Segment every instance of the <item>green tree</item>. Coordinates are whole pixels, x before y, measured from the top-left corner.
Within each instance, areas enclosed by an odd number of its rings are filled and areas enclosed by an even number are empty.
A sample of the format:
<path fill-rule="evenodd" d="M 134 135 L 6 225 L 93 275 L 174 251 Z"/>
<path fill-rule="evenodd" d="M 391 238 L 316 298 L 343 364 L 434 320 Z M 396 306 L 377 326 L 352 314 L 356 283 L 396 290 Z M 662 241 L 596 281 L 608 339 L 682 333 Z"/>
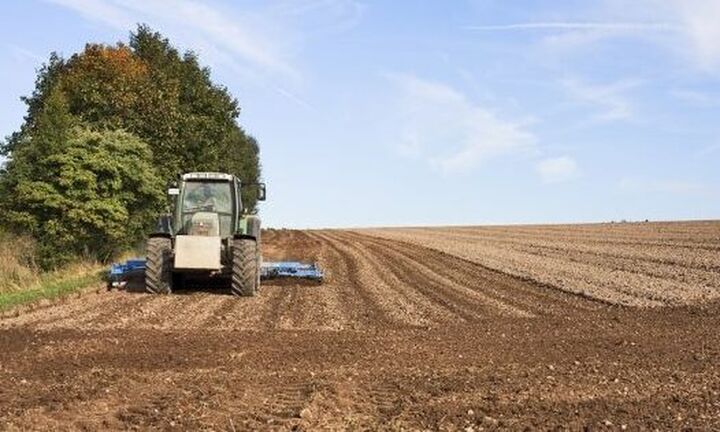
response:
<path fill-rule="evenodd" d="M 88 43 L 83 51 L 65 60 L 54 54 L 39 72 L 34 93 L 24 99 L 28 106 L 28 114 L 20 131 L 12 135 L 4 147 L 5 154 L 12 155 L 20 143 L 36 132 L 37 115 L 53 91 L 60 91 L 65 96 L 70 113 L 81 123 L 95 130 L 110 129 L 122 129 L 135 134 L 151 146 L 154 164 L 165 182 L 170 183 L 181 173 L 191 171 L 222 171 L 234 174 L 247 182 L 256 182 L 260 180 L 259 145 L 236 123 L 240 110 L 237 100 L 231 96 L 227 89 L 212 82 L 210 69 L 200 66 L 197 56 L 190 51 L 181 55 L 162 35 L 141 24 L 130 36 L 129 45 L 119 44 L 112 46 Z M 254 209 L 256 202 L 254 193 L 247 193 L 245 198 L 249 207 Z"/>
<path fill-rule="evenodd" d="M 29 107 L 22 126 L 4 142 L 0 151 L 10 159 L 0 170 L 0 209 L 4 216 L 0 222 L 10 229 L 31 234 L 37 238 L 44 266 L 55 265 L 73 254 L 86 253 L 102 259 L 141 236 L 155 215 L 166 184 L 176 179 L 178 174 L 190 171 L 220 171 L 235 174 L 245 182 L 256 182 L 260 179 L 259 144 L 236 123 L 241 109 L 226 88 L 212 83 L 210 70 L 201 66 L 196 55 L 191 52 L 180 54 L 164 37 L 145 26 L 139 26 L 127 45 L 120 43 L 114 45 L 88 44 L 83 51 L 66 60 L 54 53 L 39 71 L 33 93 L 22 99 Z M 246 206 L 253 210 L 256 203 L 255 191 L 248 189 L 243 196 Z"/>
<path fill-rule="evenodd" d="M 197 56 L 189 51 L 181 56 L 168 40 L 142 24 L 131 36 L 129 45 L 137 57 L 148 63 L 151 81 L 177 98 L 175 108 L 170 110 L 175 116 L 168 114 L 161 118 L 168 121 L 164 126 L 155 125 L 152 129 L 137 133 L 149 142 L 161 142 L 163 138 L 154 136 L 158 131 L 171 131 L 164 137 L 164 147 L 161 151 L 153 149 L 156 156 L 173 163 L 167 167 L 165 177 L 170 178 L 183 171 L 219 171 L 233 173 L 246 182 L 256 183 L 260 178 L 259 147 L 257 141 L 246 133 L 236 122 L 240 110 L 237 100 L 231 96 L 225 87 L 212 83 L 210 70 L 200 66 Z M 256 202 L 255 192 L 249 188 L 243 198 L 247 206 L 254 209 Z"/>
<path fill-rule="evenodd" d="M 66 98 L 56 87 L 44 101 L 44 106 L 35 109 L 27 116 L 33 120 L 26 123 L 20 133 L 15 134 L 9 141 L 14 149 L 11 160 L 7 162 L 0 174 L 0 207 L 4 215 L 2 223 L 15 232 L 38 233 L 38 217 L 42 218 L 43 214 L 36 215 L 27 208 L 21 194 L 22 189 L 29 181 L 44 181 L 54 175 L 54 167 L 48 165 L 47 156 L 62 152 L 76 123 L 76 119 L 69 113 Z"/>
<path fill-rule="evenodd" d="M 149 219 L 159 210 L 163 199 L 162 182 L 152 165 L 148 146 L 137 137 L 124 131 L 93 131 L 80 127 L 74 127 L 68 131 L 66 139 L 57 148 L 42 155 L 36 162 L 36 168 L 24 171 L 16 180 L 15 187 L 8 192 L 13 209 L 11 218 L 22 223 L 38 240 L 39 262 L 45 268 L 56 267 L 79 255 L 86 256 L 105 261 L 121 250 L 127 249 L 145 233 Z"/>

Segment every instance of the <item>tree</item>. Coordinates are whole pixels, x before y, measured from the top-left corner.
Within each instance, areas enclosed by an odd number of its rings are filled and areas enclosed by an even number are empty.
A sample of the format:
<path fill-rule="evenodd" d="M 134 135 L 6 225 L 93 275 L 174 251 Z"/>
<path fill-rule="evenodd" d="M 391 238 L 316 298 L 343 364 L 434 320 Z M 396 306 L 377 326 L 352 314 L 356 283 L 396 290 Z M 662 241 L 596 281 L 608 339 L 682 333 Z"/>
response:
<path fill-rule="evenodd" d="M 1 222 L 14 232 L 35 234 L 38 230 L 38 218 L 26 207 L 22 195 L 22 188 L 30 181 L 43 181 L 50 178 L 54 173 L 53 167 L 47 165 L 47 156 L 63 151 L 72 129 L 77 121 L 70 115 L 65 97 L 58 89 L 50 91 L 44 102 L 43 106 L 30 111 L 26 119 L 33 119 L 26 122 L 20 132 L 12 136 L 9 141 L 13 149 L 12 156 L 0 173 L 0 208 L 5 216 Z"/>
<path fill-rule="evenodd" d="M 54 53 L 39 71 L 33 93 L 23 99 L 29 108 L 20 130 L 8 137 L 1 150 L 10 160 L 0 171 L 0 209 L 5 216 L 1 223 L 16 231 L 30 233 L 39 240 L 44 265 L 54 265 L 52 253 L 76 254 L 87 253 L 105 260 L 116 249 L 139 237 L 153 218 L 165 186 L 185 171 L 220 171 L 235 174 L 245 182 L 255 183 L 260 179 L 259 146 L 236 122 L 241 109 L 227 89 L 212 82 L 210 70 L 200 66 L 197 56 L 190 51 L 181 55 L 164 37 L 145 26 L 139 26 L 127 45 L 87 44 L 84 50 L 65 60 Z M 255 209 L 256 193 L 249 189 L 242 195 L 247 208 Z"/>
<path fill-rule="evenodd" d="M 161 180 L 152 166 L 149 147 L 137 137 L 124 131 L 109 131 L 99 132 L 80 127 L 75 127 L 68 131 L 67 138 L 60 146 L 46 153 L 36 160 L 36 168 L 24 171 L 15 179 L 15 187 L 8 191 L 13 208 L 10 218 L 26 228 L 38 241 L 39 262 L 43 268 L 56 267 L 79 255 L 106 261 L 119 251 L 127 249 L 144 234 L 149 220 L 159 209 L 163 199 Z"/>
<path fill-rule="evenodd" d="M 257 182 L 260 178 L 259 149 L 257 142 L 236 123 L 240 112 L 237 100 L 231 96 L 227 89 L 212 82 L 210 69 L 200 66 L 197 56 L 190 51 L 181 55 L 162 35 L 141 24 L 130 36 L 129 46 L 121 43 L 112 46 L 97 44 L 87 44 L 84 50 L 65 60 L 52 53 L 49 63 L 39 70 L 33 95 L 23 99 L 28 105 L 28 114 L 21 129 L 10 137 L 3 147 L 4 154 L 11 156 L 18 146 L 36 132 L 37 115 L 53 91 L 59 91 L 65 96 L 70 114 L 82 124 L 96 130 L 125 130 L 138 136 L 151 147 L 153 162 L 164 181 L 168 183 L 176 179 L 179 174 L 190 171 L 222 171 L 234 174 L 248 182 Z M 254 194 L 246 194 L 247 206 L 254 209 L 256 203 Z"/>
<path fill-rule="evenodd" d="M 129 45 L 137 57 L 145 61 L 149 66 L 151 81 L 177 97 L 176 108 L 170 111 L 176 114 L 171 124 L 137 133 L 149 142 L 162 142 L 161 138 L 152 136 L 156 130 L 171 130 L 170 139 L 166 140 L 162 151 L 153 149 L 157 157 L 162 157 L 167 160 L 180 154 L 183 158 L 174 162 L 181 170 L 168 168 L 166 177 L 174 176 L 181 171 L 219 171 L 233 173 L 246 182 L 258 182 L 260 178 L 259 147 L 257 141 L 246 133 L 236 122 L 240 112 L 237 100 L 230 95 L 227 89 L 212 82 L 210 70 L 200 66 L 196 54 L 188 52 L 181 56 L 168 40 L 142 24 L 131 36 Z M 256 194 L 249 189 L 243 197 L 248 208 L 254 209 L 256 204 Z"/>

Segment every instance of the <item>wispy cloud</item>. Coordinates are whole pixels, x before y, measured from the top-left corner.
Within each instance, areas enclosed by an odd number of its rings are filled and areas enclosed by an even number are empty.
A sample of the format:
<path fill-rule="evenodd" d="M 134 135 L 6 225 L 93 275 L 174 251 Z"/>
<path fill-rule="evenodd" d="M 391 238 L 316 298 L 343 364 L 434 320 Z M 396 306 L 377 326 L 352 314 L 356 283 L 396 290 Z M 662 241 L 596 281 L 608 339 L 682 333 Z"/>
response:
<path fill-rule="evenodd" d="M 207 50 L 211 55 L 215 52 L 221 60 L 230 58 L 241 61 L 251 67 L 287 76 L 294 76 L 298 72 L 289 63 L 280 48 L 280 40 L 273 40 L 269 31 L 264 31 L 259 24 L 262 20 L 260 16 L 248 14 L 237 16 L 215 8 L 203 2 L 192 0 L 163 0 L 153 1 L 131 0 L 48 0 L 76 11 L 83 16 L 121 30 L 131 29 L 136 23 L 147 21 L 169 27 L 173 30 L 178 29 L 177 34 L 184 39 L 190 38 L 202 47 L 213 47 Z"/>
<path fill-rule="evenodd" d="M 74 11 L 87 19 L 119 30 L 128 31 L 138 23 L 147 23 L 170 37 L 182 46 L 190 47 L 201 56 L 204 62 L 215 68 L 224 67 L 247 82 L 253 83 L 282 96 L 304 109 L 314 110 L 312 105 L 299 95 L 304 79 L 298 58 L 301 45 L 308 34 L 325 34 L 343 31 L 356 25 L 362 17 L 364 8 L 357 0 L 305 0 L 262 2 L 258 5 L 249 5 L 241 9 L 226 5 L 217 5 L 197 0 L 45 0 Z"/>
<path fill-rule="evenodd" d="M 597 111 L 593 116 L 593 120 L 599 122 L 604 122 L 626 120 L 632 119 L 634 115 L 633 105 L 630 99 L 627 95 L 627 92 L 641 84 L 636 80 L 623 80 L 618 82 L 607 84 L 589 84 L 573 79 L 567 79 L 560 82 L 571 96 L 577 100 L 582 104 L 593 107 Z"/>
<path fill-rule="evenodd" d="M 348 30 L 359 24 L 363 17 L 367 6 L 363 2 L 356 0 L 284 0 L 270 6 L 273 14 L 292 17 L 302 20 L 306 31 L 311 32 L 329 33 Z"/>
<path fill-rule="evenodd" d="M 596 22 L 564 21 L 559 22 L 528 22 L 494 25 L 487 25 L 465 26 L 465 30 L 490 31 L 537 30 L 599 30 L 622 31 L 651 31 L 655 32 L 660 31 L 677 31 L 682 28 L 675 23 L 635 22 Z"/>
<path fill-rule="evenodd" d="M 26 62 L 29 61 L 36 64 L 40 64 L 46 60 L 46 58 L 30 50 L 14 44 L 6 44 L 15 59 L 18 61 Z"/>
<path fill-rule="evenodd" d="M 677 41 L 685 48 L 684 52 L 689 52 L 700 67 L 707 70 L 715 70 L 720 68 L 720 27 L 720 2 L 716 0 L 669 0 L 666 7 L 670 8 L 670 12 L 678 16 L 683 28 L 683 40 Z"/>
<path fill-rule="evenodd" d="M 630 4 L 624 1 L 601 0 L 596 8 L 582 20 L 535 21 L 495 24 L 469 25 L 464 28 L 471 31 L 533 31 L 546 33 L 539 40 L 543 45 L 551 49 L 580 49 L 603 40 L 624 37 L 637 37 L 669 49 L 681 57 L 689 57 L 696 67 L 708 71 L 720 71 L 720 15 L 720 0 L 638 0 Z M 616 21 L 617 16 L 625 16 L 625 21 Z"/>
<path fill-rule="evenodd" d="M 539 161 L 536 167 L 537 171 L 544 183 L 558 183 L 570 180 L 578 175 L 578 166 L 575 160 L 568 156 L 562 156 L 560 157 L 549 158 Z"/>
<path fill-rule="evenodd" d="M 536 140 L 534 135 L 526 130 L 526 122 L 501 118 L 491 110 L 470 100 L 462 93 L 447 84 L 424 80 L 412 75 L 395 75 L 388 75 L 401 91 L 400 111 L 402 116 L 400 120 L 401 132 L 401 150 L 405 155 L 424 159 L 432 166 L 444 172 L 461 172 L 470 170 L 482 162 L 493 157 L 524 151 L 534 147 Z"/>
<path fill-rule="evenodd" d="M 132 15 L 111 1 L 95 0 L 46 0 L 65 7 L 75 11 L 87 19 L 101 22 L 112 27 L 122 29 L 126 29 L 135 24 Z"/>
<path fill-rule="evenodd" d="M 671 96 L 689 105 L 702 108 L 711 108 L 720 106 L 720 95 L 716 94 L 711 94 L 706 92 L 686 89 L 674 89 L 669 92 Z"/>

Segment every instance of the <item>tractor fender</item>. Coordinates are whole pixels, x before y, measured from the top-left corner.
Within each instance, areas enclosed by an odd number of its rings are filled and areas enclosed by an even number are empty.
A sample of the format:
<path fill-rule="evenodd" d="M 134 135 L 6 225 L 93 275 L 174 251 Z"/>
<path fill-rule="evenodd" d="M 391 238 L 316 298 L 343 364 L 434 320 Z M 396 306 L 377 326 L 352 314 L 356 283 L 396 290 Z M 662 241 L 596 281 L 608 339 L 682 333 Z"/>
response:
<path fill-rule="evenodd" d="M 234 236 L 235 239 L 246 238 L 253 239 L 259 242 L 260 241 L 261 227 L 261 221 L 259 217 L 253 215 L 249 215 L 241 218 L 239 222 L 238 230 Z"/>

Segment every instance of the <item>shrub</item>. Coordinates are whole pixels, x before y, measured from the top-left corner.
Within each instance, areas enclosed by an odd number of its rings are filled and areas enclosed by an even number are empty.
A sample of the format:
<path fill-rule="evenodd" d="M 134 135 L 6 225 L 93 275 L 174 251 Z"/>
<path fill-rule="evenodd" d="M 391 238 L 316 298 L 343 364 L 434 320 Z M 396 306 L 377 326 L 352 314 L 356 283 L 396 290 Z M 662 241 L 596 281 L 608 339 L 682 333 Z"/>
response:
<path fill-rule="evenodd" d="M 66 134 L 64 141 L 50 144 L 56 149 L 36 159 L 31 169 L 15 170 L 12 187 L 5 188 L 8 208 L 6 223 L 22 232 L 30 232 L 37 241 L 38 262 L 43 269 L 56 268 L 79 256 L 95 260 L 106 261 L 141 238 L 156 214 L 163 199 L 162 184 L 153 166 L 147 145 L 134 135 L 121 131 L 96 131 L 75 127 Z"/>

